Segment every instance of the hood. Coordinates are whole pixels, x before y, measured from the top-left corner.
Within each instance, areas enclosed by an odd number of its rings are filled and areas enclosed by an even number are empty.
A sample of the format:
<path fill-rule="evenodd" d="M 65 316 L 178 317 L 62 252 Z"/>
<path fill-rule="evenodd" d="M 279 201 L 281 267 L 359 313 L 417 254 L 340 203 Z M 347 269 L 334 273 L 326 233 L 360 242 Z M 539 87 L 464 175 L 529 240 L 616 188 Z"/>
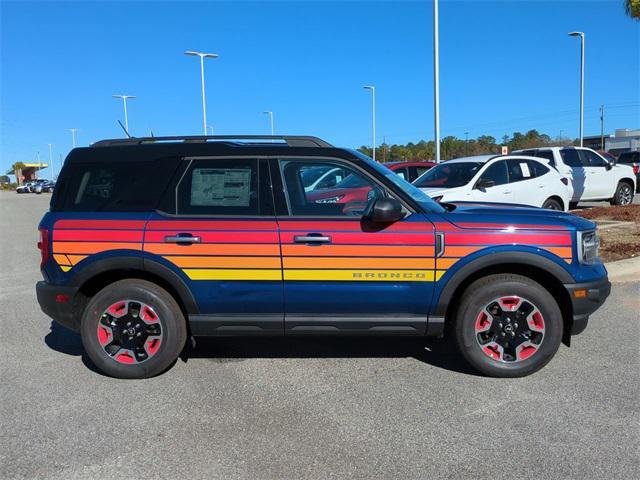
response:
<path fill-rule="evenodd" d="M 456 202 L 448 204 L 456 207 L 451 211 L 443 214 L 444 218 L 460 228 L 479 229 L 493 229 L 502 230 L 506 228 L 527 229 L 590 230 L 595 229 L 595 223 L 572 214 L 559 211 L 509 204 L 470 202 Z"/>

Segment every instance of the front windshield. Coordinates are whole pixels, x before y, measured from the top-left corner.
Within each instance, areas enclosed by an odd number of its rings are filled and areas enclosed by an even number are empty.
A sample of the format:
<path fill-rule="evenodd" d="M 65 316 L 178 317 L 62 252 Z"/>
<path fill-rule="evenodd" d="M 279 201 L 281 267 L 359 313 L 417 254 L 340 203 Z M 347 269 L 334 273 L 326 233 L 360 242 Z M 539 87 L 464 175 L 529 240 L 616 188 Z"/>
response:
<path fill-rule="evenodd" d="M 447 163 L 445 162 L 434 167 L 414 181 L 414 186 L 422 188 L 451 188 L 463 186 L 469 183 L 484 164 L 480 162 L 463 162 Z"/>
<path fill-rule="evenodd" d="M 397 187 L 413 199 L 424 211 L 429 212 L 444 213 L 446 210 L 423 192 L 380 163 L 374 161 L 369 157 L 356 150 L 352 150 L 350 151 L 366 162 L 379 173 L 389 180 Z"/>

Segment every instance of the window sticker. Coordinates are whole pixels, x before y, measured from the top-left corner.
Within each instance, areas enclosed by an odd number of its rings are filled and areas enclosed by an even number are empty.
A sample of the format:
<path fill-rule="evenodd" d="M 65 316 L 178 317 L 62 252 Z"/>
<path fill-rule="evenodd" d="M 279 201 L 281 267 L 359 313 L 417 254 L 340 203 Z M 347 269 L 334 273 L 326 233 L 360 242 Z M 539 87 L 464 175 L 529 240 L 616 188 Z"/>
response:
<path fill-rule="evenodd" d="M 531 173 L 529 169 L 529 167 L 527 163 L 519 163 L 523 177 L 527 178 L 530 177 L 531 177 Z"/>
<path fill-rule="evenodd" d="M 215 169 L 202 168 L 193 170 L 192 178 L 191 197 L 191 206 L 216 206 L 239 207 L 246 207 L 250 206 L 250 197 L 251 169 Z"/>

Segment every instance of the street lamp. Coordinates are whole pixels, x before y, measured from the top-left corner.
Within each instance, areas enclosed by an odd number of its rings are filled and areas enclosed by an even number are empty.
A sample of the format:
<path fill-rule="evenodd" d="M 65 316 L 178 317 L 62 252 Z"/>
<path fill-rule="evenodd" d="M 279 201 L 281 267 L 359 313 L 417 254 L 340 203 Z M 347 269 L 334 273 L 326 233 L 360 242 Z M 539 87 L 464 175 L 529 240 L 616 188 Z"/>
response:
<path fill-rule="evenodd" d="M 49 166 L 51 169 L 52 179 L 54 170 L 52 156 L 52 144 L 50 143 L 48 144 L 49 152 Z"/>
<path fill-rule="evenodd" d="M 440 117 L 439 112 L 440 108 L 439 89 L 439 9 L 438 0 L 434 0 L 433 7 L 433 33 L 434 37 L 433 48 L 434 74 L 434 127 L 435 159 L 436 163 L 440 163 Z"/>
<path fill-rule="evenodd" d="M 274 136 L 274 125 L 273 112 L 271 111 L 263 111 L 263 114 L 265 114 L 269 116 L 270 126 L 271 136 Z"/>
<path fill-rule="evenodd" d="M 568 36 L 580 37 L 581 43 L 581 51 L 580 74 L 580 130 L 579 134 L 580 146 L 583 147 L 583 136 L 584 114 L 584 74 L 585 52 L 585 36 L 584 32 L 570 32 Z"/>
<path fill-rule="evenodd" d="M 218 58 L 217 54 L 210 53 L 206 53 L 194 51 L 185 51 L 184 54 L 190 56 L 197 56 L 200 58 L 201 74 L 202 100 L 203 121 L 203 125 L 204 135 L 207 136 L 206 104 L 205 90 L 204 71 L 204 58 Z"/>
<path fill-rule="evenodd" d="M 79 130 L 75 128 L 70 128 L 72 129 L 67 129 L 71 132 L 72 136 L 72 144 L 73 148 L 76 148 L 76 132 Z"/>
<path fill-rule="evenodd" d="M 127 99 L 132 99 L 136 98 L 136 96 L 128 95 L 112 95 L 113 98 L 118 98 L 123 100 L 124 111 L 125 129 L 128 136 L 129 134 L 128 118 L 127 105 Z"/>
<path fill-rule="evenodd" d="M 375 90 L 375 86 L 369 85 L 365 85 L 363 88 L 371 91 L 372 109 L 372 157 L 375 162 L 376 160 L 376 111 Z"/>

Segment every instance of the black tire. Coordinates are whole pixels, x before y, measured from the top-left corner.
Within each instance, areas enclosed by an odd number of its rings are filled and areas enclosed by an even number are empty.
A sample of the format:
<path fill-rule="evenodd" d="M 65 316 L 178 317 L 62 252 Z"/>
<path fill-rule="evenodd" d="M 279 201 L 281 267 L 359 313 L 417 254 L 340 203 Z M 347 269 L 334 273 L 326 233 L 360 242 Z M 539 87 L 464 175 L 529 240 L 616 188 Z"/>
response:
<path fill-rule="evenodd" d="M 144 280 L 132 279 L 118 281 L 104 288 L 91 298 L 83 313 L 81 327 L 82 342 L 87 354 L 96 367 L 109 376 L 126 379 L 138 379 L 152 377 L 165 371 L 176 361 L 186 342 L 187 334 L 185 318 L 176 301 L 170 294 L 156 284 Z M 143 361 L 127 364 L 119 362 L 104 349 L 98 338 L 98 329 L 104 312 L 111 306 L 123 300 L 150 306 L 157 315 L 156 323 L 159 323 L 162 336 L 156 351 Z"/>
<path fill-rule="evenodd" d="M 613 205 L 630 205 L 633 201 L 634 193 L 633 188 L 628 182 L 619 182 L 614 195 L 610 202 Z"/>
<path fill-rule="evenodd" d="M 543 203 L 542 208 L 545 209 L 549 209 L 554 210 L 563 211 L 563 208 L 560 202 L 554 199 L 550 198 Z"/>
<path fill-rule="evenodd" d="M 553 296 L 538 283 L 526 277 L 512 274 L 497 274 L 480 279 L 468 286 L 461 297 L 454 321 L 454 331 L 456 344 L 464 358 L 478 371 L 489 376 L 506 378 L 521 377 L 534 373 L 546 365 L 556 353 L 561 342 L 563 331 L 563 323 L 561 311 Z M 537 350 L 528 358 L 516 361 L 505 361 L 492 358 L 485 352 L 480 344 L 479 335 L 476 331 L 476 323 L 480 313 L 498 297 L 518 296 L 538 309 L 544 320 L 544 334 Z"/>

